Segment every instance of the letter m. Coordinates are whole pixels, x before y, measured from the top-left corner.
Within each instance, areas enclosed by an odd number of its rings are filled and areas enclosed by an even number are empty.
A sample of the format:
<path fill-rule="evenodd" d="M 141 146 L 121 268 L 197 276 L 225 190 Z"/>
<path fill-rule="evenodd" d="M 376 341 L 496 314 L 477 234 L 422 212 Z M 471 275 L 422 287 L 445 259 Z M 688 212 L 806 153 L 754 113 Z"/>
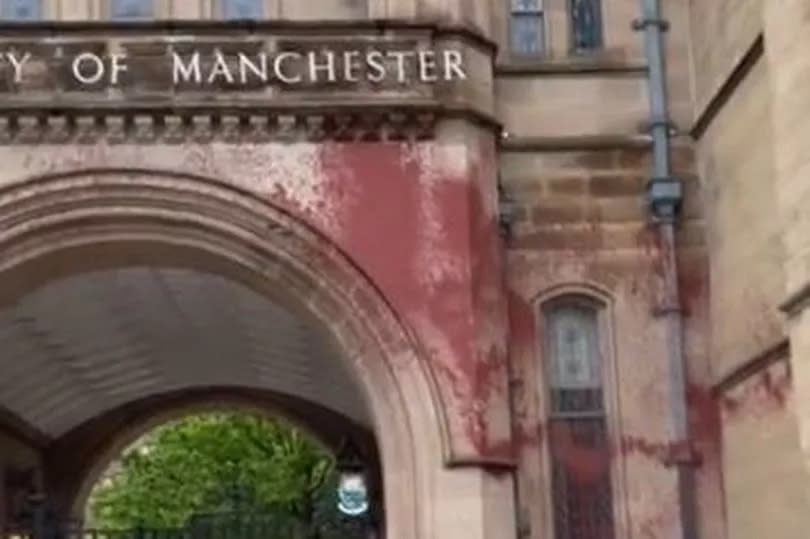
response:
<path fill-rule="evenodd" d="M 173 80 L 176 85 L 179 82 L 188 82 L 192 81 L 198 84 L 201 82 L 200 59 L 199 51 L 194 53 L 186 64 L 181 56 L 175 52 L 173 52 Z"/>

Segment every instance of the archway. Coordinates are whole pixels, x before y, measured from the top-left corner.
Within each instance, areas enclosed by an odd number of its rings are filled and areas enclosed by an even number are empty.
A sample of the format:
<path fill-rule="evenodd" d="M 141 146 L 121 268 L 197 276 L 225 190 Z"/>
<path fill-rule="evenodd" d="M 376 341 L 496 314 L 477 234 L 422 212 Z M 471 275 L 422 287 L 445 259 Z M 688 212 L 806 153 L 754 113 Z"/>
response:
<path fill-rule="evenodd" d="M 237 412 L 262 416 L 286 423 L 303 433 L 333 455 L 338 455 L 346 441 L 358 450 L 366 465 L 377 510 L 383 511 L 381 464 L 375 437 L 370 427 L 331 409 L 300 397 L 253 389 L 230 387 L 206 387 L 153 395 L 107 411 L 75 428 L 61 437 L 48 450 L 47 461 L 58 465 L 50 470 L 52 482 L 66 486 L 62 496 L 73 520 L 80 520 L 84 514 L 90 493 L 109 466 L 131 445 L 154 429 L 185 417 L 215 412 Z M 75 459 L 65 460 L 64 455 L 75 455 Z"/>
<path fill-rule="evenodd" d="M 443 423 L 430 374 L 419 347 L 378 291 L 333 245 L 293 217 L 244 192 L 211 179 L 131 170 L 96 170 L 55 177 L 40 178 L 0 191 L 0 248 L 5 253 L 0 265 L 0 307 L 13 310 L 38 291 L 91 273 L 139 268 L 160 268 L 213 275 L 252 291 L 311 328 L 355 381 L 379 448 L 385 489 L 387 529 L 392 538 L 433 537 L 431 505 L 436 487 L 431 477 L 441 470 Z M 10 400 L 0 387 L 3 404 L 35 426 L 58 437 L 111 408 L 84 402 L 84 407 L 67 406 L 80 395 L 59 385 L 65 382 L 47 370 L 18 369 L 17 387 L 38 387 L 52 399 L 37 408 L 21 400 L 25 393 L 17 391 Z M 199 389 L 207 384 L 200 378 L 180 389 Z M 133 392 L 121 404 L 149 394 Z M 224 371 L 215 369 L 210 375 L 215 380 Z M 244 386 L 243 380 L 230 380 L 233 386 Z M 70 415 L 66 410 L 85 410 Z"/>
<path fill-rule="evenodd" d="M 274 395 L 243 394 L 215 389 L 203 392 L 163 396 L 115 411 L 94 423 L 107 429 L 93 437 L 103 451 L 89 455 L 90 470 L 78 470 L 83 482 L 73 508 L 87 535 L 112 530 L 181 530 L 205 536 L 235 533 L 245 537 L 263 537 L 269 529 L 298 528 L 297 532 L 287 529 L 291 536 L 366 537 L 363 531 L 378 530 L 384 516 L 378 460 L 374 454 L 374 436 L 353 427 L 347 418 L 297 402 L 288 402 Z M 369 511 L 352 518 L 339 511 L 336 487 L 351 458 L 361 455 L 368 487 Z M 292 417 L 279 409 L 290 406 L 292 413 L 306 412 L 307 417 Z M 125 424 L 114 421 L 126 417 Z M 153 408 L 159 400 L 161 409 Z"/>

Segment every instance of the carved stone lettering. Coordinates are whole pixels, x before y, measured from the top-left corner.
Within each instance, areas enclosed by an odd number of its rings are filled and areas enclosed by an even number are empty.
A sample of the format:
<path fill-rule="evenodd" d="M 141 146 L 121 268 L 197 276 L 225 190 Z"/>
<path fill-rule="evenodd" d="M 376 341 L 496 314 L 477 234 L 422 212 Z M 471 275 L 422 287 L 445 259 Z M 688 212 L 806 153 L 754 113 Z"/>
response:
<path fill-rule="evenodd" d="M 211 43 L 154 41 L 124 44 L 114 52 L 104 43 L 53 43 L 30 50 L 19 47 L 0 47 L 0 68 L 6 75 L 0 92 L 18 92 L 41 74 L 43 67 L 56 70 L 64 90 L 98 92 L 114 88 L 130 95 L 146 88 L 178 92 L 215 90 L 262 91 L 269 86 L 288 88 L 337 87 L 343 89 L 376 87 L 404 86 L 466 80 L 467 76 L 461 51 L 408 47 L 365 41 L 357 45 L 345 41 L 333 44 L 282 41 L 270 50 L 263 41 Z"/>

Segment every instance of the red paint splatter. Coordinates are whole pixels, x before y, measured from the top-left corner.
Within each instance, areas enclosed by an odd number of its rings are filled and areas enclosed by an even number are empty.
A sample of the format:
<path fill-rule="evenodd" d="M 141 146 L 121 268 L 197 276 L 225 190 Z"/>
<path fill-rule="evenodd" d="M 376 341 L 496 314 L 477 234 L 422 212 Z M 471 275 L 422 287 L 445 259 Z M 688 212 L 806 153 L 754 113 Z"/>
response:
<path fill-rule="evenodd" d="M 727 421 L 745 417 L 749 415 L 757 415 L 766 414 L 773 410 L 781 410 L 786 406 L 792 386 L 792 379 L 790 371 L 786 369 L 781 375 L 776 375 L 770 370 L 765 370 L 744 382 L 741 389 L 733 395 L 724 395 L 720 401 L 722 405 L 721 409 Z"/>
<path fill-rule="evenodd" d="M 508 310 L 510 333 L 510 341 L 512 346 L 526 346 L 533 350 L 536 343 L 535 315 L 532 306 L 522 297 L 514 291 L 508 290 Z"/>
<path fill-rule="evenodd" d="M 686 260 L 681 257 L 678 261 L 678 288 L 680 296 L 680 303 L 685 312 L 690 315 L 696 310 L 698 305 L 706 302 L 708 297 L 709 269 L 708 264 L 708 260 L 706 256 L 701 256 L 695 259 Z"/>
<path fill-rule="evenodd" d="M 332 217 L 337 224 L 336 241 L 371 279 L 422 339 L 432 357 L 431 365 L 442 381 L 441 390 L 453 398 L 447 403 L 460 419 L 468 440 L 479 454 L 490 453 L 493 434 L 488 415 L 501 399 L 505 408 L 507 379 L 505 306 L 496 218 L 486 208 L 481 187 L 494 187 L 494 147 L 491 143 L 482 148 L 478 166 L 471 167 L 463 178 L 434 178 L 430 182 L 420 181 L 428 164 L 418 161 L 413 145 L 381 144 L 355 145 L 324 144 L 320 155 L 326 175 L 324 191 L 335 213 Z M 420 221 L 426 214 L 436 222 L 427 223 Z M 425 257 L 426 253 L 435 258 L 435 265 Z"/>

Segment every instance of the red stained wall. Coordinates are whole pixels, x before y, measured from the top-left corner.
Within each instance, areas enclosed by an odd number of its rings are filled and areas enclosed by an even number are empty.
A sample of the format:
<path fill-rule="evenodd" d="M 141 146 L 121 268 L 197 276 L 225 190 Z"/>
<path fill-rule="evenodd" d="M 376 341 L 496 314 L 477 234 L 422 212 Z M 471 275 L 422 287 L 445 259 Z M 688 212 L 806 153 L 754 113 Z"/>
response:
<path fill-rule="evenodd" d="M 275 198 L 329 236 L 376 285 L 419 340 L 429 360 L 448 421 L 453 459 L 463 461 L 510 459 L 508 402 L 506 396 L 506 318 L 496 206 L 496 160 L 494 144 L 490 136 L 481 135 L 451 142 L 326 144 L 319 147 L 317 159 L 322 176 L 318 188 L 319 204 L 301 204 L 290 192 L 278 191 Z"/>

